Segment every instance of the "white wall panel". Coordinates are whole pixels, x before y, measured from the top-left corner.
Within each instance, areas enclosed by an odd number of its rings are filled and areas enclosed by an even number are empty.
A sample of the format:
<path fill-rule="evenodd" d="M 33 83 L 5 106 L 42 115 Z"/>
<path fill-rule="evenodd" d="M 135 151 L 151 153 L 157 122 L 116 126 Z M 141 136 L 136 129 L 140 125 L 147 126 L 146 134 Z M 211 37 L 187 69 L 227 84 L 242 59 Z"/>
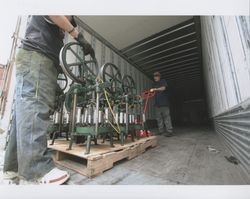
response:
<path fill-rule="evenodd" d="M 210 107 L 210 116 L 212 117 L 219 114 L 236 105 L 250 98 L 250 83 L 249 62 L 246 55 L 249 54 L 249 45 L 246 40 L 242 40 L 242 36 L 239 28 L 242 24 L 237 23 L 238 16 L 228 16 L 222 17 L 218 16 L 214 17 L 201 17 L 203 57 L 204 73 Z"/>

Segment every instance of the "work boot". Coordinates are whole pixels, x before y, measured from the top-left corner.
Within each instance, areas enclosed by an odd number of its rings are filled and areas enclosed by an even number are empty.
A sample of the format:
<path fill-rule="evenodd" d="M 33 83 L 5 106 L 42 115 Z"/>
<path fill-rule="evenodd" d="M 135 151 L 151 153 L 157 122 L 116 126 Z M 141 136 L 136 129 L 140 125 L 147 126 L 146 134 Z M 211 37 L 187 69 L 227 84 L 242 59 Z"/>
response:
<path fill-rule="evenodd" d="M 161 135 L 165 133 L 161 131 L 158 131 L 157 135 Z"/>
<path fill-rule="evenodd" d="M 172 137 L 173 136 L 173 132 L 171 132 L 167 131 L 164 135 L 166 137 Z"/>
<path fill-rule="evenodd" d="M 19 177 L 17 172 L 9 171 L 5 172 L 3 172 L 3 184 L 6 185 L 15 185 L 19 183 Z"/>

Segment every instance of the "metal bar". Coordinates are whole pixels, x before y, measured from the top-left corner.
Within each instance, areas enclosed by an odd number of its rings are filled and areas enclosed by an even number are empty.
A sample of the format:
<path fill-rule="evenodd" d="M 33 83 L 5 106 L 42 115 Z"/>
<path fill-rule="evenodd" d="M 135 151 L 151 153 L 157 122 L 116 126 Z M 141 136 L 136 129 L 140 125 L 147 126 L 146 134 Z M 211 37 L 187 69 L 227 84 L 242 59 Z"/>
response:
<path fill-rule="evenodd" d="M 121 50 L 123 53 L 127 53 L 126 52 L 134 49 L 135 48 L 145 44 L 146 43 L 150 42 L 163 36 L 165 36 L 169 34 L 184 28 L 186 28 L 190 26 L 194 25 L 193 19 L 189 19 L 189 20 L 183 22 L 172 27 L 155 34 L 147 38 L 137 42 L 136 43 L 129 46 Z"/>
<path fill-rule="evenodd" d="M 95 114 L 97 118 L 96 117 L 95 132 L 96 136 L 98 136 L 99 132 L 99 108 L 100 104 L 99 106 L 100 97 L 99 84 L 97 80 L 96 82 L 96 111 L 95 109 L 96 113 L 97 114 Z"/>
<path fill-rule="evenodd" d="M 128 97 L 128 95 L 126 95 L 125 98 L 126 106 L 125 104 L 126 108 L 126 135 L 128 135 L 129 127 L 129 112 L 128 114 L 129 110 Z"/>
<path fill-rule="evenodd" d="M 197 52 L 193 50 L 198 48 L 196 47 L 192 47 L 194 48 L 187 49 L 180 51 L 170 54 L 164 56 L 160 56 L 159 58 L 152 59 L 149 61 L 143 62 L 139 64 L 145 64 L 145 65 L 153 62 L 153 63 L 157 61 L 159 61 L 166 58 L 171 57 L 171 56 L 180 54 L 184 52 L 191 51 L 193 52 L 189 54 L 191 54 L 191 55 Z M 187 55 L 186 56 L 188 55 L 187 53 L 183 56 Z M 138 63 L 137 61 L 136 63 Z"/>
<path fill-rule="evenodd" d="M 75 123 L 76 114 L 77 100 L 77 91 L 75 88 L 74 93 L 73 102 L 72 115 L 71 126 L 70 130 L 71 134 L 71 138 L 68 150 L 71 150 L 72 148 L 73 143 L 74 139 Z"/>
<path fill-rule="evenodd" d="M 138 62 L 142 62 L 141 61 L 154 56 L 164 52 L 166 52 L 180 47 L 185 46 L 189 44 L 195 43 L 197 41 L 195 40 L 191 40 L 193 41 L 186 42 L 182 44 L 176 46 L 170 47 L 172 48 L 167 48 L 163 50 L 156 53 L 152 53 L 151 55 L 147 56 L 144 57 L 137 60 L 133 60 L 138 63 Z"/>
<path fill-rule="evenodd" d="M 191 62 L 194 61 L 198 60 L 198 57 L 194 57 L 194 58 L 187 59 L 181 60 L 182 61 L 172 63 L 168 65 L 167 63 L 163 64 L 164 65 L 159 65 L 146 68 L 143 69 L 146 70 L 147 73 L 151 72 L 157 70 L 155 69 L 160 70 L 162 68 L 166 68 L 170 66 L 175 66 L 179 64 L 184 63 L 191 61 Z"/>
<path fill-rule="evenodd" d="M 134 57 L 144 53 L 150 51 L 154 49 L 162 46 L 176 41 L 186 37 L 191 36 L 196 34 L 197 33 L 194 32 L 190 33 L 186 35 L 181 36 L 171 40 L 158 45 L 152 47 L 145 50 L 141 51 L 138 53 L 133 54 L 132 56 L 128 56 L 130 59 Z"/>

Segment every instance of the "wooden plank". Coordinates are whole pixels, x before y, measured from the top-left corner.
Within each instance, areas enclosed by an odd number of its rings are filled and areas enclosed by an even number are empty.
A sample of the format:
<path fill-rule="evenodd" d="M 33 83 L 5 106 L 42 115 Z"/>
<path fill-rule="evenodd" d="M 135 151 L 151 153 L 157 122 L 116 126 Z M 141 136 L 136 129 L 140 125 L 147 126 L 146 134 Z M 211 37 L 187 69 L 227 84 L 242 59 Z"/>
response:
<path fill-rule="evenodd" d="M 101 140 L 98 140 L 98 145 L 92 145 L 90 154 L 84 154 L 85 152 L 85 145 L 81 144 L 73 144 L 72 149 L 73 150 L 67 150 L 69 143 L 69 141 L 63 140 L 56 140 L 54 145 L 48 145 L 48 147 L 57 151 L 61 151 L 70 154 L 80 157 L 85 158 L 93 157 L 95 156 L 104 154 L 110 152 L 122 150 L 122 149 L 134 146 L 139 144 L 144 143 L 150 140 L 154 140 L 157 138 L 154 136 L 150 136 L 152 137 L 141 138 L 141 139 L 134 142 L 128 141 L 125 142 L 124 146 L 121 146 L 119 142 L 117 141 L 114 142 L 114 146 L 116 146 L 112 148 L 110 147 L 108 142 L 102 143 L 101 144 Z"/>
<path fill-rule="evenodd" d="M 148 148 L 157 146 L 157 137 L 151 136 L 152 137 L 143 138 L 137 141 L 133 142 L 126 142 L 124 146 L 122 146 L 116 143 L 114 148 L 111 148 L 107 143 L 95 145 L 92 146 L 91 154 L 87 155 L 84 154 L 85 149 L 85 145 L 73 145 L 72 150 L 66 150 L 68 146 L 68 141 L 64 140 L 57 140 L 53 146 L 49 146 L 49 148 L 54 149 L 56 152 L 54 157 L 54 161 L 58 164 L 65 167 L 73 170 L 81 174 L 89 177 L 93 177 L 101 174 L 105 171 L 112 168 L 116 162 L 125 159 L 129 160 L 136 157 L 141 154 L 145 152 Z"/>

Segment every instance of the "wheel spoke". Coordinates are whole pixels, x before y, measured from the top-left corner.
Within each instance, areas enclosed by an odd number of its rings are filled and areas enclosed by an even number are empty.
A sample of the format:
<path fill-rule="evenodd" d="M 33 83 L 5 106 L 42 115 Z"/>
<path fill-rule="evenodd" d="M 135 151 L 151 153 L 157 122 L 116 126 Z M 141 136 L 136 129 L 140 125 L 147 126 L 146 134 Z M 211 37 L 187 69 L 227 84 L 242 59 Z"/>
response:
<path fill-rule="evenodd" d="M 85 64 L 90 64 L 91 63 L 95 64 L 96 62 L 93 60 L 88 60 L 90 61 L 85 61 Z"/>
<path fill-rule="evenodd" d="M 96 75 L 87 65 L 86 68 L 93 76 L 97 76 Z"/>
<path fill-rule="evenodd" d="M 69 67 L 82 65 L 82 63 L 80 62 L 77 62 L 68 64 L 66 65 Z"/>
<path fill-rule="evenodd" d="M 78 57 L 78 60 L 82 63 L 85 61 L 73 50 L 70 46 L 69 49 L 67 50 L 69 50 L 74 54 L 77 59 Z"/>
<path fill-rule="evenodd" d="M 104 75 L 110 77 L 112 80 L 113 78 L 113 76 L 107 73 L 104 73 Z M 105 79 L 106 81 L 106 78 Z"/>

